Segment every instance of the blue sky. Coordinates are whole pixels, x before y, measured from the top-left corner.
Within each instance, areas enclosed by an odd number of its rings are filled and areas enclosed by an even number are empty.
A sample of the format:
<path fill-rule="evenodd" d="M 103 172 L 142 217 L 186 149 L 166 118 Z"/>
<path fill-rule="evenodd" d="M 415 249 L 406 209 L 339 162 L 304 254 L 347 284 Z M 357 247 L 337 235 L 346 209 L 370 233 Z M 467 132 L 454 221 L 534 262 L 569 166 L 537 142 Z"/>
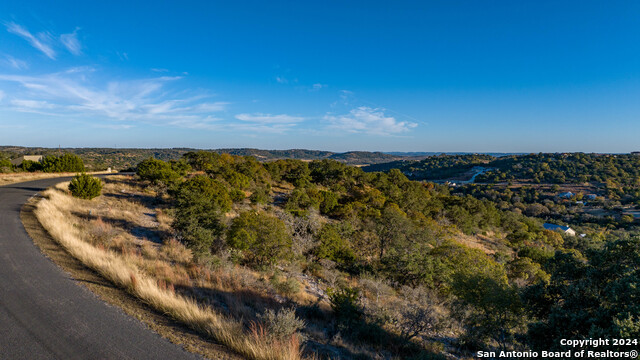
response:
<path fill-rule="evenodd" d="M 250 147 L 274 149 L 301 148 L 332 150 L 527 152 L 583 151 L 588 152 L 626 152 L 640 150 L 640 2 L 634 1 L 250 1 L 107 1 L 5 1 L 0 2 L 0 144 L 58 147 Z"/>

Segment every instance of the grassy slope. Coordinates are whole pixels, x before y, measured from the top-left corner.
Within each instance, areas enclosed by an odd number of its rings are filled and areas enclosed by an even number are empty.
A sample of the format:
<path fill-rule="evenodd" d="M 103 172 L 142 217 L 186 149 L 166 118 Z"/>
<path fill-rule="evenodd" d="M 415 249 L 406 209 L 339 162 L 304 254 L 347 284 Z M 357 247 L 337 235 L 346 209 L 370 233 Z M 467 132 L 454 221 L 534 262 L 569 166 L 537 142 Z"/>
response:
<path fill-rule="evenodd" d="M 141 269 L 135 253 L 124 252 L 120 254 L 102 247 L 92 245 L 87 233 L 80 230 L 77 223 L 79 219 L 72 214 L 87 212 L 91 205 L 86 201 L 75 199 L 66 194 L 65 188 L 67 184 L 63 183 L 57 187 L 46 191 L 35 212 L 38 219 L 45 229 L 71 254 L 87 266 L 156 309 L 223 344 L 242 355 L 252 359 L 301 359 L 299 342 L 294 336 L 287 342 L 271 342 L 266 335 L 260 331 L 248 332 L 243 329 L 240 323 L 177 293 Z"/>

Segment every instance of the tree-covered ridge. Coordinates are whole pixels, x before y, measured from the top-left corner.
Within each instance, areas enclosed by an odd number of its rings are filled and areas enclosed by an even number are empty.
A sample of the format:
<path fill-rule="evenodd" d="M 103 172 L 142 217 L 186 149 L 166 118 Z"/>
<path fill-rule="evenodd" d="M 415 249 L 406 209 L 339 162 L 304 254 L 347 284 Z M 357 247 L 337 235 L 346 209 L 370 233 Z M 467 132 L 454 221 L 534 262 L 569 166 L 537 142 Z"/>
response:
<path fill-rule="evenodd" d="M 443 155 L 431 156 L 419 161 L 400 161 L 383 164 L 376 164 L 364 167 L 364 171 L 387 171 L 391 169 L 396 168 L 400 170 L 410 178 L 416 180 L 430 180 L 447 179 L 462 176 L 474 167 L 479 166 L 486 166 L 497 158 L 489 155 L 476 154 L 464 155 Z"/>
<path fill-rule="evenodd" d="M 58 155 L 62 152 L 74 154 L 81 157 L 89 170 L 104 170 L 108 168 L 123 170 L 132 168 L 145 159 L 151 157 L 165 161 L 178 160 L 188 152 L 193 152 L 199 150 L 184 148 L 156 149 L 114 148 L 64 148 L 60 149 L 44 148 L 34 148 L 11 146 L 0 146 L 0 169 L 5 168 L 10 171 L 11 166 L 4 163 L 3 159 L 9 160 L 22 155 Z M 267 150 L 247 148 L 240 148 L 236 149 L 228 148 L 226 149 L 215 149 L 206 151 L 221 154 L 225 153 L 240 156 L 252 156 L 261 161 L 271 161 L 279 159 L 319 160 L 324 159 L 332 159 L 349 164 L 360 165 L 390 162 L 399 159 L 412 158 L 408 156 L 398 156 L 375 152 L 366 152 L 356 151 L 341 153 L 326 151 L 299 149 L 279 150 Z"/>
<path fill-rule="evenodd" d="M 437 338 L 437 329 L 443 324 L 459 329 L 456 346 L 470 349 L 478 346 L 517 349 L 526 348 L 527 323 L 545 320 L 536 316 L 537 307 L 523 291 L 531 286 L 547 286 L 554 273 L 556 258 L 568 252 L 578 254 L 602 247 L 608 235 L 580 240 L 543 229 L 541 220 L 526 216 L 516 207 L 504 206 L 491 199 L 478 199 L 469 195 L 452 195 L 448 186 L 409 180 L 401 171 L 370 172 L 327 159 L 308 162 L 294 160 L 258 161 L 254 158 L 207 152 L 188 152 L 178 161 L 166 162 L 150 158 L 139 164 L 138 175 L 157 189 L 166 189 L 172 204 L 176 230 L 180 239 L 202 258 L 227 256 L 234 263 L 256 269 L 275 266 L 293 266 L 314 277 L 326 273 L 327 266 L 352 280 L 333 284 L 328 295 L 334 309 L 335 325 L 351 336 L 347 340 L 394 349 L 394 354 L 415 354 L 418 348 L 434 342 L 423 337 L 429 333 Z M 401 300 L 415 313 L 386 310 L 362 297 L 363 286 L 371 275 L 383 282 L 390 294 L 429 293 L 429 304 L 421 297 Z M 437 316 L 429 313 L 434 300 L 445 313 Z M 370 338 L 375 331 L 390 331 L 394 336 Z M 416 324 L 410 319 L 422 319 Z"/>
<path fill-rule="evenodd" d="M 640 156 L 632 154 L 604 154 L 565 153 L 561 154 L 535 154 L 497 158 L 487 165 L 495 169 L 477 177 L 475 182 L 496 182 L 510 180 L 530 180 L 535 183 L 576 183 L 593 182 L 604 183 L 609 181 L 622 185 L 640 186 Z"/>
<path fill-rule="evenodd" d="M 534 183 L 580 183 L 591 182 L 604 183 L 608 181 L 623 186 L 640 186 L 640 156 L 635 154 L 604 154 L 562 153 L 542 154 L 512 155 L 497 158 L 489 155 L 442 155 L 434 156 L 418 161 L 401 161 L 384 164 L 378 164 L 365 167 L 364 171 L 387 171 L 393 168 L 397 168 L 414 180 L 444 180 L 460 176 L 477 165 L 490 169 L 474 178 L 476 183 L 494 183 L 510 181 L 528 181 Z"/>

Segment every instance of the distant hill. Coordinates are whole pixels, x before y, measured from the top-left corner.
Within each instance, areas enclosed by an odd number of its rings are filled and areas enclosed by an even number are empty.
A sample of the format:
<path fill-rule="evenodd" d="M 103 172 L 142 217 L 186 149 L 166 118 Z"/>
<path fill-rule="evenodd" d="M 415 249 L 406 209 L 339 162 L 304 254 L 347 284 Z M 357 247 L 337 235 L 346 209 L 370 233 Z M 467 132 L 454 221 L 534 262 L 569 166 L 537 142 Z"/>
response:
<path fill-rule="evenodd" d="M 354 152 L 349 152 L 333 154 L 330 156 L 328 158 L 349 164 L 360 165 L 383 163 L 405 159 L 406 157 L 395 156 L 387 154 L 380 152 L 372 152 L 352 151 Z"/>
<path fill-rule="evenodd" d="M 383 152 L 386 154 L 402 157 L 409 157 L 422 158 L 440 155 L 472 155 L 476 154 L 487 155 L 494 157 L 500 157 L 514 155 L 521 155 L 526 153 L 513 153 L 491 152 L 482 152 L 478 153 L 466 152 Z"/>
<path fill-rule="evenodd" d="M 265 161 L 281 159 L 289 159 L 312 160 L 325 159 L 335 154 L 334 152 L 326 151 L 300 149 L 278 150 L 266 150 L 250 148 L 228 148 L 224 149 L 219 149 L 211 150 L 220 154 L 224 153 L 241 156 L 253 156 L 261 161 Z"/>
<path fill-rule="evenodd" d="M 120 170 L 133 167 L 146 158 L 152 157 L 166 161 L 180 159 L 186 152 L 197 151 L 201 149 L 183 148 L 148 149 L 132 148 L 54 148 L 7 146 L 0 146 L 0 157 L 13 158 L 23 155 L 44 155 L 68 152 L 80 156 L 88 168 L 94 170 L 101 170 L 109 167 Z M 252 156 L 261 161 L 270 161 L 280 159 L 316 160 L 331 159 L 351 165 L 366 165 L 382 163 L 414 158 L 406 156 L 398 156 L 377 152 L 351 151 L 353 152 L 338 153 L 327 151 L 299 149 L 277 150 L 268 150 L 248 148 L 227 148 L 223 149 L 204 150 L 219 153 L 226 153 L 241 156 Z"/>
<path fill-rule="evenodd" d="M 511 155 L 498 157 L 487 154 L 448 155 L 442 154 L 428 157 L 419 161 L 403 160 L 373 164 L 363 167 L 364 171 L 370 172 L 377 171 L 388 171 L 395 168 L 400 170 L 412 180 L 467 180 L 476 172 L 481 172 L 473 179 L 477 183 L 494 183 L 511 181 L 522 181 L 534 183 L 551 183 L 555 184 L 597 182 L 614 181 L 608 185 L 614 187 L 621 185 L 628 185 L 637 188 L 640 183 L 640 157 L 632 154 L 560 153 L 542 153 L 538 154 Z"/>
<path fill-rule="evenodd" d="M 476 166 L 485 166 L 498 158 L 490 155 L 480 154 L 450 155 L 439 154 L 420 160 L 402 160 L 385 163 L 372 164 L 364 167 L 363 170 L 368 172 L 379 171 L 388 171 L 395 168 L 400 170 L 411 179 L 418 180 L 436 180 L 453 178 L 462 176 Z"/>
<path fill-rule="evenodd" d="M 331 159 L 353 165 L 363 165 L 389 162 L 407 158 L 409 157 L 396 156 L 379 152 L 354 151 L 342 153 L 336 153 L 328 151 L 299 149 L 279 150 L 266 150 L 247 148 L 241 148 L 239 149 L 218 149 L 212 150 L 218 153 L 225 153 L 242 156 L 253 156 L 262 161 L 282 159 L 316 160 L 327 159 Z"/>

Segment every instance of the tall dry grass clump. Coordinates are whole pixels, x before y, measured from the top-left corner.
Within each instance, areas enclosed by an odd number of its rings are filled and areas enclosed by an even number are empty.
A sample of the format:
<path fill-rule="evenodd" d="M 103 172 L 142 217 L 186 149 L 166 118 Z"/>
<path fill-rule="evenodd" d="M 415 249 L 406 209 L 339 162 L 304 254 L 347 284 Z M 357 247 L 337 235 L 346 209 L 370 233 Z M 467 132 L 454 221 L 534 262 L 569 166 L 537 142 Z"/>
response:
<path fill-rule="evenodd" d="M 90 243 L 90 235 L 80 230 L 76 223 L 81 220 L 72 213 L 83 208 L 86 200 L 75 199 L 62 190 L 66 184 L 61 184 L 55 188 L 44 191 L 44 198 L 38 204 L 35 213 L 39 221 L 52 237 L 62 245 L 68 252 L 86 265 L 156 309 L 227 346 L 241 355 L 254 359 L 277 360 L 296 360 L 302 358 L 300 341 L 295 333 L 286 341 L 275 340 L 258 327 L 246 331 L 240 322 L 223 315 L 208 307 L 198 305 L 194 300 L 175 293 L 172 286 L 167 286 L 160 281 L 149 276 L 136 265 L 135 256 L 129 256 L 125 253 L 121 254 L 99 245 L 95 246 Z"/>

